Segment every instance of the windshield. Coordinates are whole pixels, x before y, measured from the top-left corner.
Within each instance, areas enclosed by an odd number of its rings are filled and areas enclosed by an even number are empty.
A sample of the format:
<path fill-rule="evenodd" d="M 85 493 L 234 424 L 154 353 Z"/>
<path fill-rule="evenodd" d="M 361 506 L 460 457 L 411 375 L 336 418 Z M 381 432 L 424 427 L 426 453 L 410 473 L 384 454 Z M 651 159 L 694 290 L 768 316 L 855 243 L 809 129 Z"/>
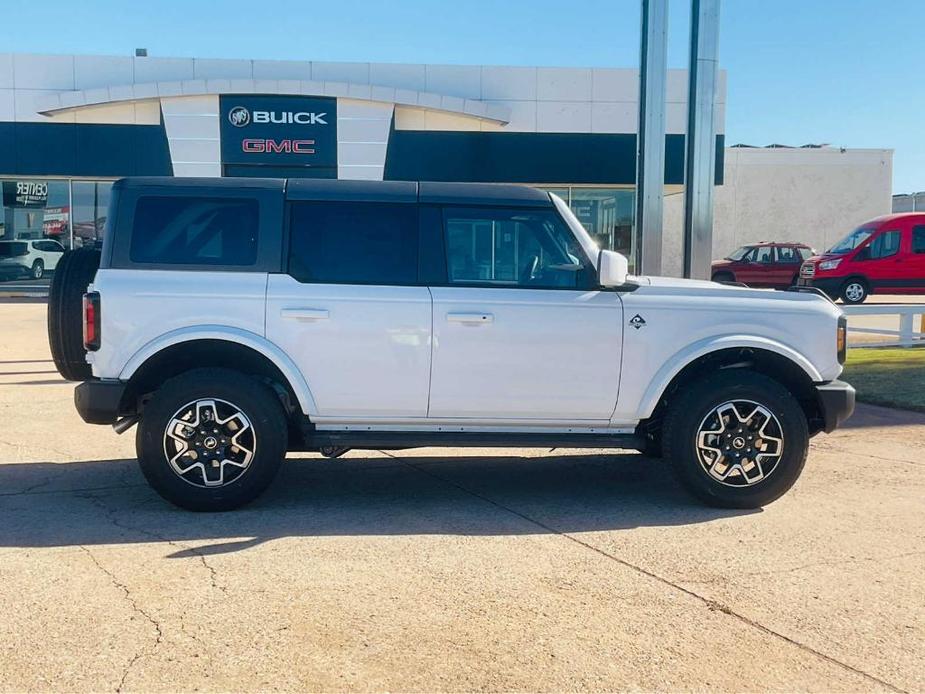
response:
<path fill-rule="evenodd" d="M 844 254 L 853 250 L 869 238 L 876 229 L 873 227 L 860 227 L 851 232 L 835 245 L 827 251 L 827 253 L 836 254 Z"/>
<path fill-rule="evenodd" d="M 748 246 L 743 246 L 732 253 L 726 257 L 727 260 L 738 261 L 742 259 L 748 252 L 752 250 L 752 247 Z"/>

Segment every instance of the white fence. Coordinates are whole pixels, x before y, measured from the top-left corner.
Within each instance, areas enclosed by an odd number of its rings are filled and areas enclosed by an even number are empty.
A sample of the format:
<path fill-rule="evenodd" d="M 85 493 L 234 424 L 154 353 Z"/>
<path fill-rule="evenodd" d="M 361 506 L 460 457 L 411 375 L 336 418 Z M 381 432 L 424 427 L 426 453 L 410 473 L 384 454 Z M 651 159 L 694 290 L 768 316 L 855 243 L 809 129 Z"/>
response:
<path fill-rule="evenodd" d="M 904 346 L 925 345 L 925 304 L 869 304 L 871 305 L 847 306 L 842 307 L 848 318 L 848 327 L 849 347 Z M 856 316 L 898 316 L 898 329 L 877 325 L 878 321 L 869 321 L 875 325 L 858 326 Z M 881 340 L 857 341 L 851 339 L 852 334 L 865 334 L 883 336 Z M 890 323 L 887 319 L 882 323 Z"/>

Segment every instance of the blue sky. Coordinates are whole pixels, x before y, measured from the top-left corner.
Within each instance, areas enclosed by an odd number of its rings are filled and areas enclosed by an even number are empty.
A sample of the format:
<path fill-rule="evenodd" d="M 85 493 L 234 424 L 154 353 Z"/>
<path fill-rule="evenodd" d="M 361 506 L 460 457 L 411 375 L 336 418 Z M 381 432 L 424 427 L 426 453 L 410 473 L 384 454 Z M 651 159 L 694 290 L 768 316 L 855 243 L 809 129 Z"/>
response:
<path fill-rule="evenodd" d="M 400 62 L 425 62 L 624 67 L 638 65 L 639 0 L 267 0 L 170 0 L 131 2 L 124 0 L 42 0 L 38 2 L 4 2 L 0 18 L 0 51 L 25 52 L 130 54 L 135 47 L 146 46 L 152 55 Z M 842 146 L 894 148 L 894 193 L 925 189 L 925 85 L 925 51 L 922 47 L 925 2 L 918 0 L 723 0 L 720 55 L 722 67 L 728 71 L 727 142 L 804 144 L 824 142 Z M 671 0 L 670 65 L 686 67 L 689 1 Z"/>

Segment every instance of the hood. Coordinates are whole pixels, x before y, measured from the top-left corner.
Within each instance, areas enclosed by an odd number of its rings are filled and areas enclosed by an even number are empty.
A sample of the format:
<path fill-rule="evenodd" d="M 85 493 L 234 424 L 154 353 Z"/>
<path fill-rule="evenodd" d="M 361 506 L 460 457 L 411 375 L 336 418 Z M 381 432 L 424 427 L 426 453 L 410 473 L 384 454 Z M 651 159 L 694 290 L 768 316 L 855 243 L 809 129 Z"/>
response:
<path fill-rule="evenodd" d="M 820 301 L 828 304 L 830 301 L 812 292 L 782 291 L 716 283 L 712 281 L 655 276 L 631 276 L 630 281 L 639 285 L 641 292 L 670 296 L 689 298 L 700 298 L 706 301 L 714 298 L 718 299 L 755 300 L 765 302 L 773 302 L 773 305 L 783 308 L 780 302 L 813 302 Z"/>
<path fill-rule="evenodd" d="M 721 267 L 725 267 L 731 265 L 735 262 L 727 258 L 723 258 L 725 259 L 713 260 L 711 264 L 713 268 Z"/>
<path fill-rule="evenodd" d="M 728 288 L 730 285 L 724 285 L 706 280 L 702 280 L 657 276 L 639 276 L 631 278 L 639 284 L 656 287 L 677 288 L 686 288 L 690 289 L 697 288 L 714 289 L 712 288 L 721 289 Z"/>
<path fill-rule="evenodd" d="M 827 252 L 820 253 L 813 256 L 804 262 L 810 262 L 817 263 L 822 261 L 840 258 L 845 258 L 849 256 L 852 252 L 844 253 L 832 253 L 825 251 Z"/>

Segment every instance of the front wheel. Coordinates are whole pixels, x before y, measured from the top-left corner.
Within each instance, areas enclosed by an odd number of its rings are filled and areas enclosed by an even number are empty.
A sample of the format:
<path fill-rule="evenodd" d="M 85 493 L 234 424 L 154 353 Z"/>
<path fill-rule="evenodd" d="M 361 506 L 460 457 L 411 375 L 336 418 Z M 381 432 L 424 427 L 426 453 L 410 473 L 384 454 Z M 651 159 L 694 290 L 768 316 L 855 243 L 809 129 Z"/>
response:
<path fill-rule="evenodd" d="M 777 382 L 761 374 L 742 369 L 730 369 L 714 374 L 685 386 L 669 407 L 663 429 L 665 456 L 672 464 L 683 486 L 695 496 L 709 505 L 728 508 L 758 508 L 774 501 L 791 488 L 801 473 L 807 456 L 809 436 L 805 413 L 791 393 Z"/>
<path fill-rule="evenodd" d="M 149 483 L 163 498 L 180 507 L 195 511 L 221 511 L 234 509 L 250 502 L 260 495 L 274 479 L 287 450 L 287 423 L 281 403 L 268 386 L 248 376 L 226 369 L 197 369 L 168 380 L 154 394 L 145 408 L 136 437 L 136 449 L 141 470 Z"/>
<path fill-rule="evenodd" d="M 858 278 L 852 278 L 845 283 L 842 289 L 841 296 L 844 303 L 849 304 L 860 304 L 864 302 L 868 296 L 869 290 L 866 282 Z"/>

